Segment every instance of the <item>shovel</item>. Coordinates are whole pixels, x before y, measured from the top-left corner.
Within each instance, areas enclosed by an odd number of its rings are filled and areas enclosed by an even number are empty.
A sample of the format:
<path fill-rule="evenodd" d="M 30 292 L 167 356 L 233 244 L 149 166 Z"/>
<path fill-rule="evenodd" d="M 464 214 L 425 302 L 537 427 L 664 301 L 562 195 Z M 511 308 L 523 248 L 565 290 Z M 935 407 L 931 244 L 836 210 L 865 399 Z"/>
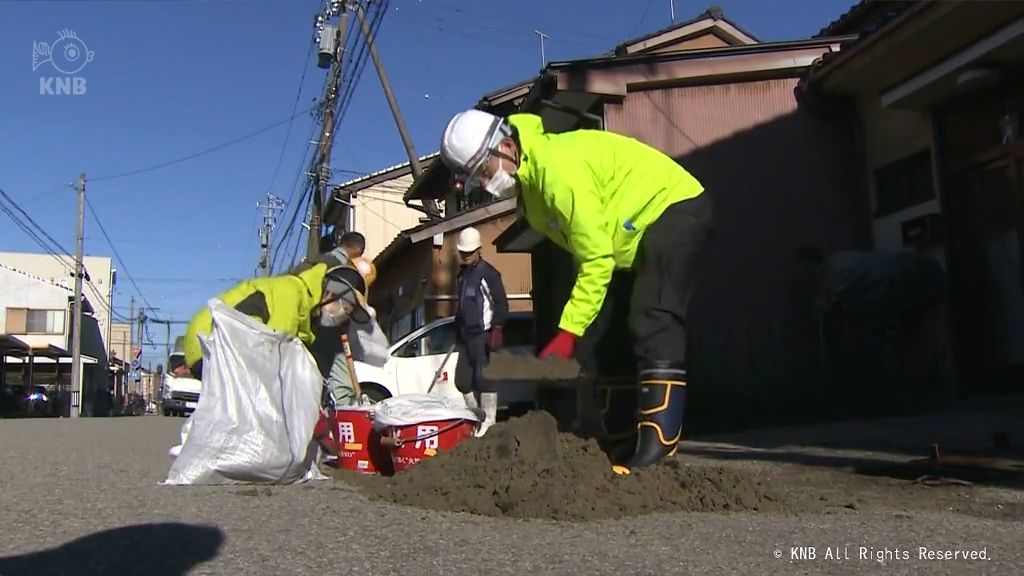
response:
<path fill-rule="evenodd" d="M 448 360 L 456 347 L 456 343 L 454 341 L 446 354 L 442 362 L 438 368 L 427 391 L 427 394 L 431 394 L 440 377 L 443 372 Z"/>
<path fill-rule="evenodd" d="M 341 336 L 341 342 L 352 384 L 354 397 L 358 401 L 361 397 L 361 388 L 355 372 L 353 359 L 349 339 L 347 334 L 343 333 Z"/>

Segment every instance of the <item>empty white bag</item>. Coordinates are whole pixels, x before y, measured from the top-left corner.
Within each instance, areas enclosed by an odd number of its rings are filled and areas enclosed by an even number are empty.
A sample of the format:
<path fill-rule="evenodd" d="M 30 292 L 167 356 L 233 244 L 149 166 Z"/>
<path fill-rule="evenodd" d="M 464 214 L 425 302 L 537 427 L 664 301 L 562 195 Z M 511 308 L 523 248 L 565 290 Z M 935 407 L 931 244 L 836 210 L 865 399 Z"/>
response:
<path fill-rule="evenodd" d="M 169 450 L 173 461 L 164 484 L 179 485 L 257 483 L 264 484 L 288 484 L 322 478 L 315 461 L 319 446 L 313 440 L 313 430 L 319 416 L 322 378 L 313 358 L 301 341 L 294 337 L 271 329 L 216 299 L 207 302 L 212 314 L 212 334 L 208 337 L 200 337 L 204 353 L 202 387 L 197 407 L 182 429 L 181 444 Z"/>

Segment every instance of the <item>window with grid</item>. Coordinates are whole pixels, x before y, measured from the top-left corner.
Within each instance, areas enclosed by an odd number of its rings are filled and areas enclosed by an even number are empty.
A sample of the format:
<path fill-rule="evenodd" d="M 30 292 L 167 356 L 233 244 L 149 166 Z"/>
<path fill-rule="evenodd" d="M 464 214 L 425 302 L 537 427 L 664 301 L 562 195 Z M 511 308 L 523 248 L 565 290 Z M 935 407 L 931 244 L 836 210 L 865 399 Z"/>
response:
<path fill-rule="evenodd" d="M 875 217 L 880 217 L 933 200 L 936 196 L 932 168 L 931 149 L 926 149 L 881 167 L 875 171 L 875 192 L 876 202 Z"/>
<path fill-rule="evenodd" d="M 6 332 L 12 334 L 63 334 L 65 329 L 65 310 L 7 308 Z"/>

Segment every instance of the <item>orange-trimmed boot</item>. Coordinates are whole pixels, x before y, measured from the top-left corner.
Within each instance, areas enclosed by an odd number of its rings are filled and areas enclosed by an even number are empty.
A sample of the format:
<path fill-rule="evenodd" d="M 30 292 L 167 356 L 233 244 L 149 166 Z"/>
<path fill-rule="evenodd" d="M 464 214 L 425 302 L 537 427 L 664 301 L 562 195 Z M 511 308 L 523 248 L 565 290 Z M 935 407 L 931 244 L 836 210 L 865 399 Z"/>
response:
<path fill-rule="evenodd" d="M 679 441 L 682 435 L 682 428 L 685 411 L 687 388 L 687 372 L 678 364 L 667 362 L 656 362 L 641 370 L 639 380 L 638 403 L 637 440 L 633 457 L 629 464 L 629 468 L 650 466 L 675 453 Z"/>

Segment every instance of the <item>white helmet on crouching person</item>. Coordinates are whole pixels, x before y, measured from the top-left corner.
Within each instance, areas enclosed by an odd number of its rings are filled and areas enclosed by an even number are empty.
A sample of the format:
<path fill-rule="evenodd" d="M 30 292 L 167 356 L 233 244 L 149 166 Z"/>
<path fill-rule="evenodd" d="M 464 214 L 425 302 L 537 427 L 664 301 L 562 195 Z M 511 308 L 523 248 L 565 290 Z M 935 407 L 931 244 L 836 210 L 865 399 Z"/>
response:
<path fill-rule="evenodd" d="M 362 324 L 370 321 L 370 316 L 366 309 L 365 294 L 366 289 L 364 277 L 356 268 L 348 265 L 342 265 L 329 268 L 325 274 L 323 282 L 323 293 L 321 301 L 315 309 L 319 314 L 320 324 L 326 327 L 335 327 L 344 325 L 350 320 Z"/>
<path fill-rule="evenodd" d="M 441 160 L 452 170 L 464 176 L 467 190 L 476 187 L 482 188 L 496 198 L 513 195 L 519 183 L 514 176 L 518 163 L 518 148 L 512 138 L 512 128 L 503 118 L 478 110 L 472 109 L 455 114 L 445 129 L 440 149 Z"/>

